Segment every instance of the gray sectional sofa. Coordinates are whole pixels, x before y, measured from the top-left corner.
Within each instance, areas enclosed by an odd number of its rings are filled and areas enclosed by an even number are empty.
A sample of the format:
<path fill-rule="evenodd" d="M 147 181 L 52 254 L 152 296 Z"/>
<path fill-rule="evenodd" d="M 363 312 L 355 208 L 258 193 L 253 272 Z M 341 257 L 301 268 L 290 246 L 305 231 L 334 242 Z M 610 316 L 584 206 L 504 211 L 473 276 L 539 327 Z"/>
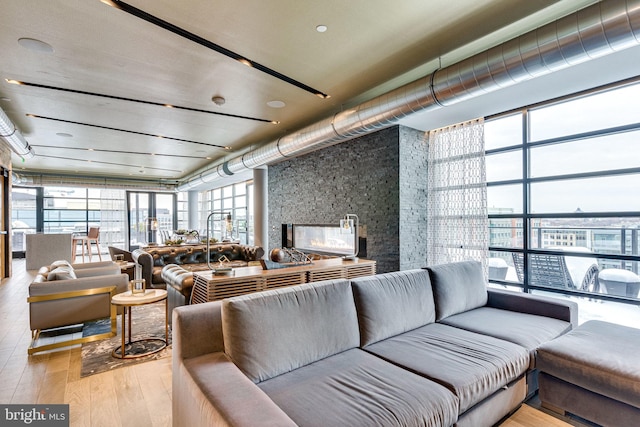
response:
<path fill-rule="evenodd" d="M 389 273 L 349 280 L 324 281 L 252 294 L 209 303 L 178 307 L 173 312 L 173 426 L 373 426 L 491 426 L 515 410 L 535 387 L 535 349 L 540 345 L 569 331 L 577 323 L 577 305 L 571 302 L 504 291 L 487 289 L 481 265 L 475 262 L 461 262 L 424 269 Z"/>

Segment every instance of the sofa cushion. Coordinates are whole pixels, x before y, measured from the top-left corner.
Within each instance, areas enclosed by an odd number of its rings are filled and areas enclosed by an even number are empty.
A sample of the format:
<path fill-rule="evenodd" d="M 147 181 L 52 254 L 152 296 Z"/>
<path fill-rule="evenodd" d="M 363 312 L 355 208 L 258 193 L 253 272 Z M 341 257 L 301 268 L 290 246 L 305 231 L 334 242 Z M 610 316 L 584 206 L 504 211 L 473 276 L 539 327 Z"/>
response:
<path fill-rule="evenodd" d="M 524 347 L 533 353 L 538 346 L 559 336 L 571 330 L 571 323 L 548 317 L 487 307 L 482 307 L 443 319 L 442 323 L 459 328 L 491 336 L 512 342 Z"/>
<path fill-rule="evenodd" d="M 77 278 L 73 268 L 61 266 L 54 269 L 49 272 L 47 276 L 47 281 L 49 281 L 75 279 Z"/>
<path fill-rule="evenodd" d="M 485 305 L 488 299 L 485 280 L 482 265 L 475 261 L 465 261 L 434 266 L 428 268 L 433 289 L 436 308 L 436 320 L 440 320 L 452 315 Z"/>
<path fill-rule="evenodd" d="M 312 426 L 452 426 L 457 419 L 458 407 L 457 398 L 445 388 L 433 382 L 384 361 L 359 349 L 352 349 L 316 362 L 294 371 L 263 382 L 258 385 L 297 425 Z"/>
<path fill-rule="evenodd" d="M 411 330 L 435 321 L 435 309 L 432 290 L 428 272 L 424 270 L 411 270 L 388 273 L 353 279 L 352 284 L 360 328 L 361 343 L 363 347 L 386 338 Z"/>
<path fill-rule="evenodd" d="M 225 352 L 252 381 L 259 382 L 300 367 L 345 350 L 359 346 L 359 335 L 356 311 L 350 284 L 347 280 L 340 279 L 294 286 L 235 297 L 222 301 L 222 325 L 224 336 Z"/>
<path fill-rule="evenodd" d="M 441 324 L 434 323 L 366 347 L 365 350 L 386 360 L 439 383 L 451 390 L 459 399 L 460 413 L 464 412 L 525 373 L 529 365 L 529 352 L 524 348 L 510 342 Z"/>
<path fill-rule="evenodd" d="M 563 336 L 544 344 L 537 350 L 539 370 L 572 384 L 628 404 L 640 409 L 640 365 L 638 356 L 640 352 L 640 329 L 600 321 L 592 320 L 585 323 Z"/>

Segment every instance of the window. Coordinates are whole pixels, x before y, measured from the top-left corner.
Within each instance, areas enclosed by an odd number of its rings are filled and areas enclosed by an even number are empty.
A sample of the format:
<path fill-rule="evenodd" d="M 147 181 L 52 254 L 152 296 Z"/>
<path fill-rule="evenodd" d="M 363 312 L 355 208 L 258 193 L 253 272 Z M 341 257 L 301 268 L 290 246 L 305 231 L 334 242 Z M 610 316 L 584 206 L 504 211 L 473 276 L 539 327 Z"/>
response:
<path fill-rule="evenodd" d="M 640 289 L 640 198 L 636 196 L 640 183 L 640 156 L 635 155 L 640 137 L 640 83 L 634 82 L 596 90 L 488 119 L 485 123 L 485 133 L 490 239 L 490 279 L 503 285 L 518 286 L 526 290 L 549 291 L 580 295 L 586 294 L 599 299 L 638 302 Z"/>
<path fill-rule="evenodd" d="M 189 229 L 189 213 L 188 192 L 179 192 L 177 195 L 177 229 Z"/>
<path fill-rule="evenodd" d="M 199 216 L 200 226 L 203 231 L 202 236 L 206 235 L 207 223 L 207 218 L 211 213 L 215 213 L 210 219 L 210 236 L 219 240 L 223 239 L 236 240 L 246 244 L 253 244 L 253 208 L 252 197 L 253 181 L 247 181 L 200 193 L 199 200 Z M 231 214 L 232 222 L 229 226 L 223 223 L 223 214 Z"/>
<path fill-rule="evenodd" d="M 100 226 L 100 243 L 104 253 L 109 246 L 125 247 L 126 224 L 125 191 L 115 189 L 99 189 L 75 187 L 53 187 L 23 188 L 15 186 L 12 190 L 12 241 L 14 254 L 18 256 L 25 250 L 25 241 L 24 234 L 39 232 L 54 234 L 59 233 L 87 233 L 90 226 Z"/>

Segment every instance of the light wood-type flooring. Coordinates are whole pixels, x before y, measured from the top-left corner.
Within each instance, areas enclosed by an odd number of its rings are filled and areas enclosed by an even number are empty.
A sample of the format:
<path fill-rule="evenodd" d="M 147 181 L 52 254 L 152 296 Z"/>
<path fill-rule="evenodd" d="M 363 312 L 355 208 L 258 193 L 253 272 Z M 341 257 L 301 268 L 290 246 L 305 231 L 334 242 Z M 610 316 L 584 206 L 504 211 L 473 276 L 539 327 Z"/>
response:
<path fill-rule="evenodd" d="M 25 271 L 24 259 L 13 261 L 13 274 L 11 278 L 3 279 L 0 288 L 0 403 L 41 404 L 65 403 L 70 405 L 70 426 L 104 427 L 125 426 L 138 427 L 171 425 L 171 358 L 165 358 L 86 377 L 80 379 L 81 351 L 78 347 L 29 356 L 27 351 L 31 338 L 28 319 L 27 288 L 34 275 L 35 271 Z M 525 404 L 501 426 L 508 427 L 545 427 L 581 425 L 569 420 L 565 421 Z"/>

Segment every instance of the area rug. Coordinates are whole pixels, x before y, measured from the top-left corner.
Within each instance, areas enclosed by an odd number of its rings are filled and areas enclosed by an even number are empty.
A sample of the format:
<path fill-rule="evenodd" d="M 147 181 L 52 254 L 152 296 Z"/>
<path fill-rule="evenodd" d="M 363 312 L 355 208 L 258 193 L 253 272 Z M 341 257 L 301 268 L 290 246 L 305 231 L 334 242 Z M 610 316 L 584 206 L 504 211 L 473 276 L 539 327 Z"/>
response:
<path fill-rule="evenodd" d="M 82 345 L 82 359 L 81 378 L 91 375 L 166 357 L 171 354 L 171 328 L 167 339 L 167 347 L 159 352 L 146 356 L 134 359 L 120 359 L 112 356 L 112 351 L 121 345 L 122 335 L 121 322 L 123 317 L 118 314 L 118 334 L 112 338 L 100 340 Z M 157 303 L 132 307 L 132 340 L 134 341 L 146 338 L 164 338 L 165 332 L 165 301 Z M 93 322 L 86 323 L 83 327 L 83 336 L 93 335 L 110 331 L 110 319 L 103 319 Z"/>

